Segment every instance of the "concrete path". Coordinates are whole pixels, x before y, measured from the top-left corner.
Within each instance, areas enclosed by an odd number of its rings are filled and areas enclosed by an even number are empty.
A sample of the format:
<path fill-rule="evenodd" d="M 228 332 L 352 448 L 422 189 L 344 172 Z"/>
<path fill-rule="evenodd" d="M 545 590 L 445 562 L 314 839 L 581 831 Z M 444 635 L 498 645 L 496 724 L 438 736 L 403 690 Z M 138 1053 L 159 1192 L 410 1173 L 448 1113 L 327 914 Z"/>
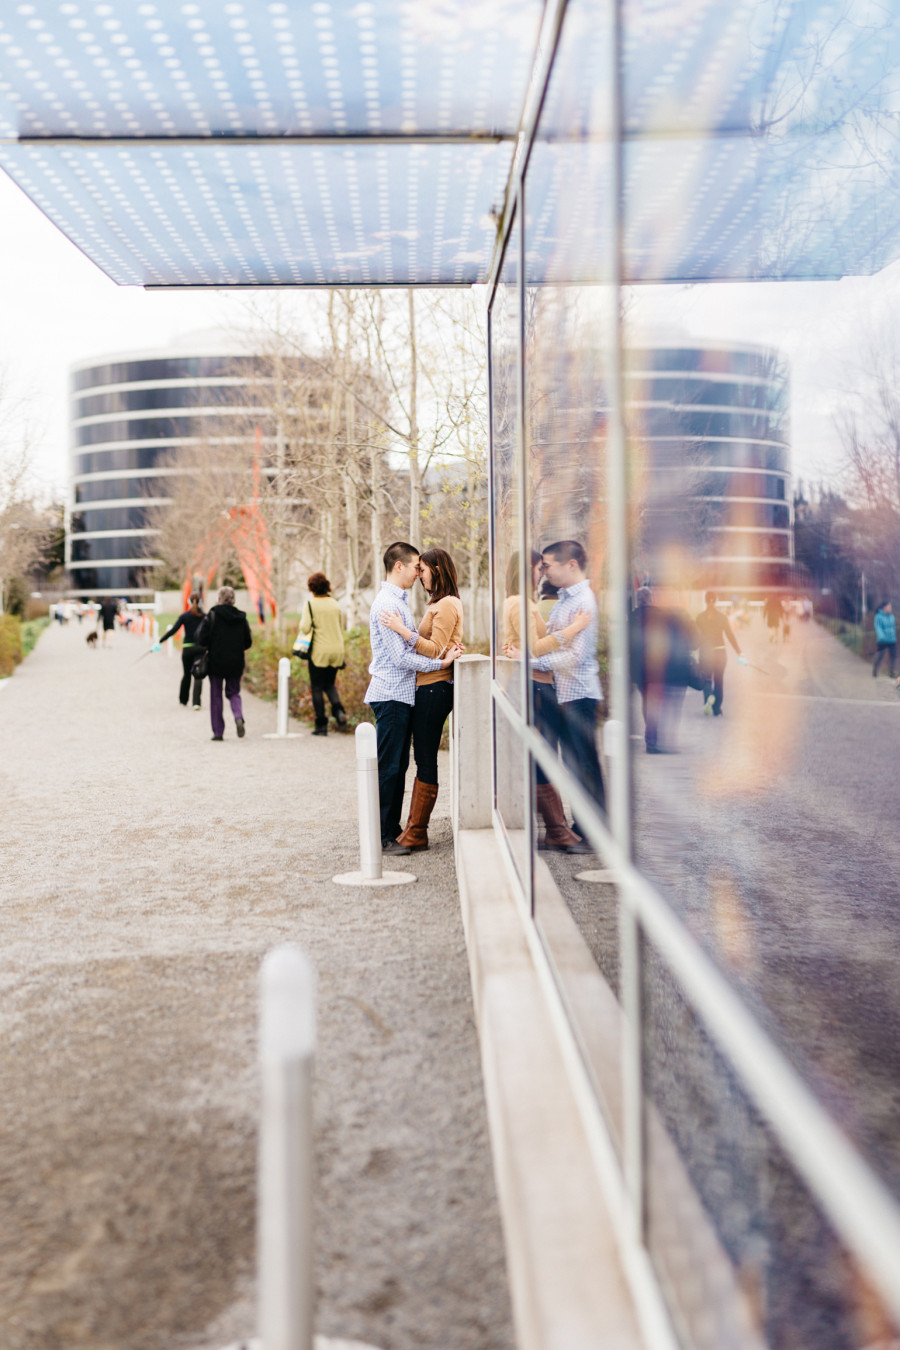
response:
<path fill-rule="evenodd" d="M 353 737 L 264 740 L 275 727 L 275 707 L 246 697 L 247 739 L 211 743 L 208 719 L 177 704 L 180 662 L 150 654 L 141 640 L 117 633 L 113 650 L 89 650 L 84 627 L 51 628 L 13 678 L 0 684 L 0 916 L 0 1026 L 4 1050 L 4 1102 L 0 1123 L 0 1337 L 4 1350 L 86 1347 L 97 1350 L 204 1350 L 255 1335 L 253 1304 L 257 973 L 263 952 L 279 941 L 297 941 L 312 955 L 320 980 L 320 1051 L 317 1064 L 318 1331 L 392 1350 L 501 1350 L 513 1344 L 445 793 L 428 855 L 392 863 L 418 873 L 418 884 L 377 892 L 336 887 L 329 878 L 357 866 Z"/>

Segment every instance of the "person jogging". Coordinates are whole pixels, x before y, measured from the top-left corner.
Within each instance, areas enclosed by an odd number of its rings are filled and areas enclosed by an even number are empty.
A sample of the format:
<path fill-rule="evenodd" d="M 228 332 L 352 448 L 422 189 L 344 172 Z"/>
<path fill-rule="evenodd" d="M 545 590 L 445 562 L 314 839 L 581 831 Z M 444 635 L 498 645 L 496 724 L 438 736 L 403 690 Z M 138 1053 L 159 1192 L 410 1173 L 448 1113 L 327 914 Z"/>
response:
<path fill-rule="evenodd" d="M 721 716 L 724 690 L 724 674 L 727 661 L 726 640 L 733 648 L 741 664 L 745 663 L 742 653 L 727 616 L 716 608 L 717 595 L 712 591 L 707 591 L 704 596 L 705 609 L 694 619 L 700 634 L 699 664 L 703 680 L 704 715 Z"/>
<path fill-rule="evenodd" d="M 388 547 L 383 557 L 385 580 L 371 607 L 369 625 L 372 661 L 369 667 L 370 682 L 363 700 L 372 708 L 376 720 L 381 836 L 383 853 L 394 855 L 409 855 L 410 849 L 399 842 L 403 798 L 410 751 L 417 671 L 430 672 L 446 669 L 456 659 L 460 649 L 455 647 L 441 659 L 420 656 L 414 649 L 419 636 L 407 602 L 407 594 L 418 576 L 419 551 L 410 543 L 396 542 Z M 381 622 L 382 612 L 395 612 L 411 635 L 408 641 Z"/>
<path fill-rule="evenodd" d="M 201 606 L 201 595 L 195 592 L 190 595 L 188 609 L 181 614 L 175 622 L 159 639 L 152 650 L 160 650 L 164 642 L 183 629 L 184 635 L 181 655 L 183 671 L 179 692 L 179 701 L 182 706 L 187 706 L 193 678 L 193 711 L 201 711 L 202 678 L 193 677 L 192 670 L 194 663 L 202 651 L 195 640 L 204 616 Z"/>

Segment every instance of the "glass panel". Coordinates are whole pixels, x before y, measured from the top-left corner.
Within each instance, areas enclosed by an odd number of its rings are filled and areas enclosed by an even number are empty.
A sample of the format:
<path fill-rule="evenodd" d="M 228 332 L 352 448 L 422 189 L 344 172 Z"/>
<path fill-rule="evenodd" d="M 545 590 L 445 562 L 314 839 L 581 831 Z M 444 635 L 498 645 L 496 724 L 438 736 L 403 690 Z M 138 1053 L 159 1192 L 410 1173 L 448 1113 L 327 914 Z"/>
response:
<path fill-rule="evenodd" d="M 523 603 L 520 582 L 522 517 L 520 483 L 520 401 L 521 313 L 518 284 L 519 268 L 519 233 L 517 216 L 509 237 L 500 277 L 491 306 L 490 341 L 492 416 L 492 483 L 494 595 L 492 649 L 495 680 L 520 720 L 525 720 L 525 705 L 521 655 Z M 527 768 L 521 738 L 501 710 L 495 707 L 495 800 L 524 886 L 530 889 L 526 836 L 526 809 Z"/>
<path fill-rule="evenodd" d="M 525 180 L 526 329 L 525 334 L 525 424 L 529 547 L 529 714 L 551 757 L 545 766 L 532 761 L 535 917 L 616 1140 L 621 1137 L 617 927 L 617 892 L 585 840 L 585 822 L 570 802 L 570 774 L 594 804 L 588 818 L 599 823 L 606 816 L 601 724 L 606 714 L 608 633 L 606 594 L 606 467 L 611 360 L 616 331 L 613 240 L 616 210 L 613 194 L 611 6 L 571 3 Z"/>
<path fill-rule="evenodd" d="M 217 145 L 158 149 L 139 145 L 64 149 L 17 145 L 0 148 L 0 165 L 78 247 L 119 284 L 190 286 L 255 285 L 466 285 L 486 280 L 497 234 L 493 210 L 503 198 L 512 155 L 512 144 L 471 141 L 464 144 L 275 146 Z"/>
<path fill-rule="evenodd" d="M 159 477 L 138 477 L 100 480 L 75 483 L 75 504 L 91 502 L 114 501 L 132 498 L 152 498 L 161 499 L 167 496 L 169 482 L 166 476 Z"/>
<path fill-rule="evenodd" d="M 887 1312 L 747 1096 L 659 958 L 645 944 L 643 962 L 647 1169 L 648 1173 L 648 1243 L 683 1345 L 701 1350 L 871 1350 L 896 1344 Z"/>
<path fill-rule="evenodd" d="M 895 262 L 873 279 L 855 276 L 897 258 L 896 139 L 878 132 L 896 101 L 896 6 L 866 11 L 815 5 L 697 6 L 697 29 L 679 29 L 676 7 L 626 2 L 626 103 L 634 132 L 626 149 L 625 254 L 631 277 L 683 279 L 691 285 L 634 285 L 622 297 L 631 535 L 635 858 L 730 980 L 828 1112 L 900 1200 L 900 1129 L 896 1110 L 900 1024 L 900 953 L 894 811 L 896 623 L 883 601 L 900 601 L 898 446 L 900 363 Z M 760 1308 L 759 1335 L 777 1346 L 860 1346 L 890 1339 L 880 1326 L 866 1334 L 853 1309 L 860 1277 L 687 1015 L 651 968 L 650 1072 L 654 1104 L 674 1108 L 666 1123 L 739 1286 L 749 1280 Z M 680 1224 L 681 1257 L 662 1243 L 666 1168 L 657 1157 L 648 1184 L 656 1247 L 690 1327 L 687 1344 L 724 1344 L 686 1309 L 711 1297 L 701 1225 Z M 643 87 L 636 73 L 665 50 L 656 85 Z M 708 73 L 685 103 L 672 92 L 702 68 Z M 677 1261 L 689 1264 L 706 1294 L 689 1295 Z M 705 279 L 753 276 L 754 285 Z M 768 279 L 803 274 L 805 284 Z"/>
<path fill-rule="evenodd" d="M 137 126 L 155 135 L 363 133 L 466 132 L 516 134 L 542 9 L 541 0 L 487 0 L 443 6 L 387 0 L 371 5 L 185 5 L 182 0 L 158 0 L 152 5 L 117 4 L 112 10 L 59 5 L 31 7 L 5 5 L 0 22 L 0 52 L 7 56 L 0 98 L 0 135 L 132 136 Z"/>

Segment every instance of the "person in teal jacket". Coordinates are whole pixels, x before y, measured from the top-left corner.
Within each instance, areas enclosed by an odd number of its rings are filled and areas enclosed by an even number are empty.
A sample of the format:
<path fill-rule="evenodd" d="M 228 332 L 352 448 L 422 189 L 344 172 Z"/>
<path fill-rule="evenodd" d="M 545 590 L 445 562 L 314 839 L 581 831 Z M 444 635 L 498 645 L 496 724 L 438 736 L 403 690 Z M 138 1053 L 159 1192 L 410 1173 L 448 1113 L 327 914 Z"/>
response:
<path fill-rule="evenodd" d="M 892 610 L 892 603 L 888 600 L 879 605 L 874 614 L 874 621 L 877 649 L 872 671 L 873 678 L 877 677 L 879 666 L 886 652 L 889 654 L 889 672 L 891 677 L 895 678 L 896 640 L 896 622 Z"/>

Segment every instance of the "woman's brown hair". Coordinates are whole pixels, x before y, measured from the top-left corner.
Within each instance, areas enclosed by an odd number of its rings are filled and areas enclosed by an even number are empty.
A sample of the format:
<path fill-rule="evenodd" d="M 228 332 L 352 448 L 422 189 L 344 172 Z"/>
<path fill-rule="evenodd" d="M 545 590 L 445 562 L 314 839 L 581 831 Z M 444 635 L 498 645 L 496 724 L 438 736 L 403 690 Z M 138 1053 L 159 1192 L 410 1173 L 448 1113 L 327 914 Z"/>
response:
<path fill-rule="evenodd" d="M 457 574 L 454 562 L 448 553 L 439 547 L 426 550 L 420 556 L 419 561 L 427 565 L 432 572 L 432 589 L 429 593 L 431 602 L 433 603 L 449 596 L 459 597 Z"/>
<path fill-rule="evenodd" d="M 319 571 L 310 575 L 307 581 L 308 588 L 314 596 L 321 597 L 328 596 L 331 591 L 331 584 L 323 572 Z"/>
<path fill-rule="evenodd" d="M 518 596 L 520 592 L 519 561 L 519 554 L 516 550 L 510 557 L 506 574 L 506 597 Z M 531 561 L 531 568 L 542 561 L 541 555 L 532 549 L 530 553 Z"/>

